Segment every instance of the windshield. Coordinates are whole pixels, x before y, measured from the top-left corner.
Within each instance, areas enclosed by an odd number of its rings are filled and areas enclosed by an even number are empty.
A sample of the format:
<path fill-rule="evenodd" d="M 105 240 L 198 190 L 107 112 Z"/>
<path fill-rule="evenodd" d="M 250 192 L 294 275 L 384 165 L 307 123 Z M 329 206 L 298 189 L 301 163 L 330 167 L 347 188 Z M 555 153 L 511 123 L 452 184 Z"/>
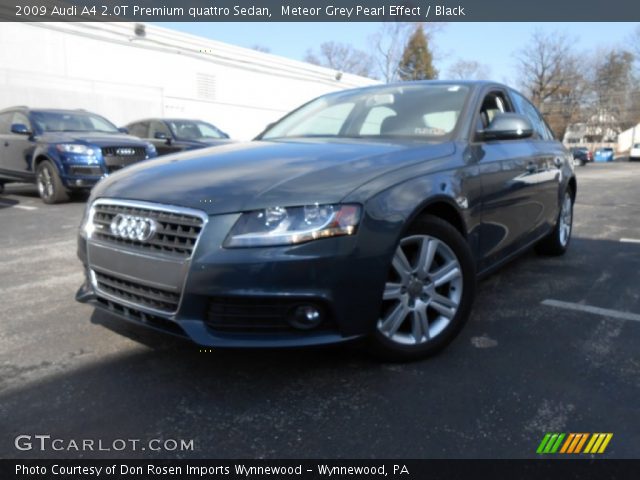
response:
<path fill-rule="evenodd" d="M 361 137 L 400 138 L 408 138 L 430 140 L 443 140 L 451 134 L 456 126 L 468 94 L 468 87 L 454 84 L 386 86 L 377 88 L 335 93 L 314 100 L 289 115 L 267 130 L 260 138 L 265 139 L 315 137 L 357 138 Z"/>
<path fill-rule="evenodd" d="M 188 140 L 220 139 L 227 138 L 226 134 L 225 134 L 212 125 L 201 121 L 177 120 L 167 122 L 173 134 L 176 138 Z"/>
<path fill-rule="evenodd" d="M 32 118 L 36 128 L 43 132 L 90 132 L 113 133 L 119 133 L 117 127 L 102 117 L 94 114 L 83 112 L 32 112 Z"/>

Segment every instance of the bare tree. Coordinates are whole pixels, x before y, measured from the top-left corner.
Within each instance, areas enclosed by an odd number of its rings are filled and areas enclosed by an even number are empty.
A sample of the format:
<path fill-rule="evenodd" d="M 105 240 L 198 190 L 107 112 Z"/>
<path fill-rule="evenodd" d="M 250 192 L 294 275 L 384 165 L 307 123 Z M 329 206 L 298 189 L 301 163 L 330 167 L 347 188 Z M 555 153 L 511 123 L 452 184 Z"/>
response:
<path fill-rule="evenodd" d="M 534 32 L 526 47 L 517 52 L 518 69 L 521 87 L 531 100 L 541 111 L 558 137 L 562 138 L 569 123 L 574 121 L 587 92 L 587 83 L 577 55 L 573 50 L 569 41 L 565 36 L 559 33 L 546 33 L 539 30 Z"/>
<path fill-rule="evenodd" d="M 373 46 L 373 55 L 378 77 L 388 83 L 398 80 L 398 67 L 402 58 L 404 50 L 410 38 L 420 23 L 400 22 L 386 22 L 381 24 L 380 29 L 368 39 Z M 439 32 L 447 24 L 443 23 L 422 23 L 426 39 L 433 53 L 435 59 L 437 60 L 438 56 L 434 48 L 433 38 L 435 33 Z"/>
<path fill-rule="evenodd" d="M 319 48 L 319 52 L 315 52 L 308 50 L 304 58 L 305 61 L 313 64 L 322 66 L 342 72 L 368 77 L 372 77 L 374 68 L 372 57 L 366 53 L 356 49 L 348 45 L 336 42 L 323 42 Z"/>
<path fill-rule="evenodd" d="M 638 113 L 635 109 L 638 104 L 638 88 L 633 69 L 634 56 L 630 52 L 620 49 L 611 49 L 603 54 L 599 55 L 595 65 L 593 83 L 595 113 L 603 128 L 612 136 L 638 122 Z"/>
<path fill-rule="evenodd" d="M 517 52 L 518 68 L 521 85 L 534 104 L 539 107 L 543 102 L 557 93 L 573 81 L 566 68 L 567 60 L 574 56 L 569 42 L 565 36 L 559 33 L 545 33 L 539 30 L 534 32 L 526 47 Z"/>
<path fill-rule="evenodd" d="M 452 79 L 469 80 L 489 80 L 491 70 L 489 66 L 472 60 L 470 61 L 460 59 L 450 66 L 447 72 L 447 77 Z"/>

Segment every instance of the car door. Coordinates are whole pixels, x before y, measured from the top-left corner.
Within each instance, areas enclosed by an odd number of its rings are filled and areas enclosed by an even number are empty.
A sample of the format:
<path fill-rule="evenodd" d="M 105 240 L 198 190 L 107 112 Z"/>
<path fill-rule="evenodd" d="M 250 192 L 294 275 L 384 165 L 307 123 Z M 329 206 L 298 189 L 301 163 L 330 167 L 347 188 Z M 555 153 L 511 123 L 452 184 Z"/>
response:
<path fill-rule="evenodd" d="M 541 209 L 536 198 L 535 173 L 537 169 L 538 150 L 530 139 L 484 140 L 476 134 L 472 141 L 470 150 L 473 161 L 479 166 L 482 188 L 482 215 L 479 244 L 479 271 L 485 270 L 521 248 L 530 240 L 533 225 L 540 214 Z M 507 113 L 515 111 L 507 92 L 499 88 L 492 88 L 483 93 L 476 110 L 475 127 L 476 131 L 485 129 L 497 113 L 503 112 Z"/>
<path fill-rule="evenodd" d="M 559 187 L 562 182 L 562 165 L 567 154 L 562 144 L 555 139 L 553 134 L 540 112 L 525 98 L 517 92 L 510 91 L 514 104 L 518 112 L 528 117 L 533 127 L 534 132 L 531 141 L 535 146 L 537 151 L 535 180 L 537 200 L 543 209 L 534 227 L 537 233 L 542 229 L 555 225 L 560 205 Z"/>
<path fill-rule="evenodd" d="M 5 169 L 12 175 L 19 179 L 28 179 L 32 177 L 32 172 L 30 171 L 31 159 L 35 144 L 31 134 L 19 134 L 11 132 L 11 125 L 20 124 L 26 126 L 29 131 L 33 131 L 31 125 L 26 115 L 21 112 L 10 112 L 2 122 L 2 168 Z"/>
<path fill-rule="evenodd" d="M 153 120 L 149 122 L 149 136 L 148 140 L 154 144 L 159 155 L 164 155 L 177 152 L 181 150 L 181 148 L 175 141 L 171 132 L 166 124 L 162 121 Z M 156 138 L 162 134 L 163 138 Z"/>

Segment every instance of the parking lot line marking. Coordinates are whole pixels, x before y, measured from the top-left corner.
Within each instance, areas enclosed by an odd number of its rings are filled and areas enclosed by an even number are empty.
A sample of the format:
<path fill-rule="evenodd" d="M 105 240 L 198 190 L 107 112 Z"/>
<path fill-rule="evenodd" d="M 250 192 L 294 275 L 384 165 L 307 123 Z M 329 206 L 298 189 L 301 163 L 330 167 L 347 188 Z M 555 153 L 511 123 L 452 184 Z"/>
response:
<path fill-rule="evenodd" d="M 626 238 L 622 238 L 621 237 L 620 242 L 629 243 L 640 243 L 640 239 Z"/>
<path fill-rule="evenodd" d="M 548 306 L 578 311 L 625 320 L 636 321 L 640 322 L 640 314 L 596 307 L 587 305 L 550 299 L 546 299 L 541 302 L 541 304 Z"/>
<path fill-rule="evenodd" d="M 6 205 L 14 208 L 26 210 L 37 210 L 37 207 L 24 205 L 17 204 L 13 205 L 11 203 L 3 201 L 0 200 L 0 204 Z"/>

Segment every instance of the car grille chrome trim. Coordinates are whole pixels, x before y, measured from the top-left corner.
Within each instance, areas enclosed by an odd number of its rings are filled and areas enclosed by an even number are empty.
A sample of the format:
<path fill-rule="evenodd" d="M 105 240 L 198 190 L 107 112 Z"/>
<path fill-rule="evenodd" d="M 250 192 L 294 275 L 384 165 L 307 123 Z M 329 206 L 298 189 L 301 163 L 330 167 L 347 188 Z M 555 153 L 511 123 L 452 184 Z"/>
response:
<path fill-rule="evenodd" d="M 107 244 L 115 244 L 124 249 L 141 250 L 150 253 L 160 253 L 185 258 L 190 258 L 206 221 L 206 215 L 198 211 L 187 209 L 178 209 L 174 207 L 160 208 L 156 205 L 151 206 L 137 202 L 133 203 L 114 202 L 100 199 L 95 201 L 91 208 L 90 221 L 94 227 L 92 238 Z M 145 241 L 123 238 L 113 233 L 111 229 L 111 224 L 115 217 L 120 214 L 130 216 L 152 218 L 158 226 L 152 239 Z"/>
<path fill-rule="evenodd" d="M 96 242 L 111 249 L 137 255 L 141 253 L 152 262 L 156 259 L 160 261 L 169 255 L 186 263 L 187 268 L 177 292 L 146 284 L 129 277 L 125 278 L 112 271 L 107 273 L 94 269 L 89 255 L 88 261 L 90 280 L 95 292 L 98 296 L 126 307 L 136 309 L 142 312 L 156 315 L 173 316 L 179 311 L 188 274 L 188 267 L 203 230 L 208 221 L 208 216 L 202 211 L 181 207 L 137 201 L 110 199 L 98 199 L 91 204 L 87 221 L 94 226 L 93 232 L 87 236 L 87 242 Z M 188 225 L 190 229 L 197 229 L 188 232 L 188 249 L 182 242 L 177 249 L 174 243 L 146 248 L 140 246 L 143 242 L 124 240 L 104 232 L 102 230 L 110 232 L 110 222 L 102 229 L 98 228 L 94 220 L 105 208 L 115 216 L 120 212 L 134 212 L 160 219 L 159 222 L 171 223 L 176 221 L 180 226 Z M 155 239 L 150 239 L 149 244 L 153 243 Z M 99 220 L 98 224 L 105 224 Z"/>

